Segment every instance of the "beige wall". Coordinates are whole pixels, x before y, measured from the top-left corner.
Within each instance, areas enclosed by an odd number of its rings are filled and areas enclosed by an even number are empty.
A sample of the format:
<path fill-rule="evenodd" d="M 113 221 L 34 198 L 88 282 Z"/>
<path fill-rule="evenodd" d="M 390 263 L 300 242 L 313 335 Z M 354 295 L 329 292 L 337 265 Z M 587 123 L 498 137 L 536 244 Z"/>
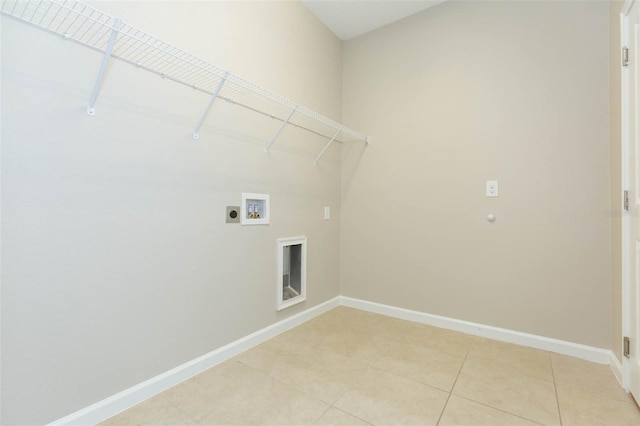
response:
<path fill-rule="evenodd" d="M 609 349 L 612 342 L 610 221 L 605 212 L 610 206 L 609 137 L 609 49 L 608 4 L 604 2 L 447 2 L 422 13 L 344 44 L 343 121 L 372 135 L 372 144 L 364 150 L 356 146 L 343 149 L 343 189 L 341 294 L 401 307 Z M 485 198 L 485 180 L 500 181 L 500 198 Z M 489 213 L 498 216 L 494 224 L 486 221 Z"/>
<path fill-rule="evenodd" d="M 312 161 L 327 141 L 288 127 L 265 158 L 264 146 L 280 123 L 219 101 L 214 105 L 196 143 L 190 136 L 207 103 L 207 96 L 121 63 L 111 63 L 97 102 L 95 118 L 84 112 L 101 60 L 100 54 L 2 16 L 2 424 L 40 424 L 53 421 L 339 294 L 339 220 L 323 221 L 323 206 L 330 206 L 336 218 L 340 213 L 340 147 L 331 148 L 316 169 Z M 296 2 L 98 2 L 98 7 L 212 62 L 336 120 L 341 118 L 341 42 Z M 276 238 L 307 235 L 308 239 L 308 302 L 276 314 Z M 271 225 L 246 227 L 224 224 L 225 205 L 239 205 L 242 191 L 271 194 Z"/>
<path fill-rule="evenodd" d="M 610 151 L 611 187 L 611 211 L 620 212 L 622 207 L 621 132 L 621 100 L 620 71 L 621 65 L 620 46 L 620 14 L 624 1 L 610 1 L 610 8 Z M 612 317 L 613 331 L 611 347 L 619 361 L 622 362 L 622 290 L 621 215 L 612 215 L 611 222 L 612 279 Z"/>

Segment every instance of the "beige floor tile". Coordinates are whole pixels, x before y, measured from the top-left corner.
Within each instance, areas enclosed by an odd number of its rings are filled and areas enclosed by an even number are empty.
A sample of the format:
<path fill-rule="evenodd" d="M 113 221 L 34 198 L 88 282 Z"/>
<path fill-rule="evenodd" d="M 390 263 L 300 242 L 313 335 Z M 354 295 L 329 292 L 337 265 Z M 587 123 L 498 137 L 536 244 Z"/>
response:
<path fill-rule="evenodd" d="M 269 340 L 270 342 L 280 346 L 310 347 L 318 344 L 327 333 L 332 333 L 344 329 L 344 325 L 325 319 L 321 316 L 308 321 Z"/>
<path fill-rule="evenodd" d="M 586 425 L 593 426 L 600 425 L 607 426 L 611 425 L 624 426 L 636 426 L 640 425 L 640 410 L 635 404 L 630 396 L 624 401 L 619 399 L 604 397 L 600 394 L 587 391 L 575 387 L 558 384 L 557 389 L 561 417 L 563 425 Z"/>
<path fill-rule="evenodd" d="M 550 355 L 548 352 L 522 346 L 486 339 L 479 339 L 472 347 L 467 358 L 471 360 L 479 360 L 498 363 L 504 368 L 512 368 L 522 373 L 541 379 L 549 381 L 553 381 L 553 376 Z"/>
<path fill-rule="evenodd" d="M 312 357 L 299 359 L 295 362 L 281 367 L 271 373 L 277 380 L 291 385 L 302 392 L 326 402 L 332 404 L 349 389 L 352 383 L 364 375 L 367 370 L 367 366 L 351 360 L 325 351 L 319 351 Z"/>
<path fill-rule="evenodd" d="M 363 363 L 370 364 L 374 363 L 388 352 L 392 347 L 396 345 L 397 341 L 381 336 L 358 330 L 344 327 L 343 329 L 330 331 L 325 332 L 318 343 L 313 348 L 332 352 L 355 360 Z"/>
<path fill-rule="evenodd" d="M 447 399 L 447 393 L 417 382 L 387 372 L 371 369 L 361 379 L 354 383 L 351 389 L 336 402 L 335 407 L 375 425 L 435 425 Z"/>
<path fill-rule="evenodd" d="M 465 358 L 441 352 L 435 351 L 426 348 L 400 343 L 393 348 L 373 365 L 374 368 L 390 372 L 437 388 L 448 392 L 451 390 Z"/>
<path fill-rule="evenodd" d="M 511 369 L 505 369 L 494 363 L 467 359 L 464 364 L 453 390 L 453 394 L 490 406 L 539 423 L 550 425 L 559 424 L 559 417 L 554 383 L 539 379 L 523 374 Z"/>
<path fill-rule="evenodd" d="M 255 394 L 260 394 L 273 387 L 275 380 L 265 372 L 250 368 L 236 361 L 228 361 L 209 370 L 166 391 L 161 394 L 197 421 L 203 420 L 217 405 L 234 405 Z"/>
<path fill-rule="evenodd" d="M 317 398 L 330 404 L 334 403 L 349 387 L 351 383 L 365 374 L 367 370 L 367 365 L 341 355 L 327 351 L 307 348 L 280 348 L 270 344 L 263 344 L 260 348 L 256 348 L 237 358 L 241 362 L 249 366 L 263 370 L 278 381 L 292 386 L 309 396 Z"/>
<path fill-rule="evenodd" d="M 563 355 L 551 353 L 551 358 L 553 370 L 556 383 L 576 387 L 583 390 L 598 393 L 603 396 L 610 398 L 615 398 L 624 401 L 628 401 L 628 396 L 620 386 L 608 365 L 599 364 Z"/>
<path fill-rule="evenodd" d="M 433 350 L 448 353 L 453 355 L 465 357 L 473 346 L 480 338 L 473 336 L 449 330 L 432 327 L 424 326 L 424 328 L 418 328 L 421 334 L 410 334 L 402 337 L 402 341 L 411 345 L 424 347 Z"/>
<path fill-rule="evenodd" d="M 517 416 L 453 395 L 452 395 L 448 401 L 442 416 L 438 424 L 440 426 L 457 426 L 461 425 L 470 426 L 475 425 L 498 426 L 528 426 L 526 425 L 534 426 L 538 424 Z"/>
<path fill-rule="evenodd" d="M 415 322 L 381 315 L 379 315 L 375 325 L 375 329 L 369 331 L 372 333 L 386 337 L 398 339 L 410 337 L 421 338 L 427 336 L 435 327 L 430 326 Z"/>
<path fill-rule="evenodd" d="M 278 424 L 362 425 L 435 424 L 440 419 L 440 425 L 477 425 L 560 424 L 560 413 L 563 425 L 640 425 L 640 411 L 620 387 L 608 366 L 464 334 L 345 307 L 338 307 L 243 353 L 105 422 L 109 425 Z"/>
<path fill-rule="evenodd" d="M 248 350 L 236 356 L 233 359 L 248 366 L 268 372 L 272 371 L 284 363 L 292 362 L 301 357 L 307 356 L 315 351 L 309 346 L 301 345 L 301 346 L 282 344 L 282 341 L 278 341 L 272 339 Z"/>
<path fill-rule="evenodd" d="M 383 316 L 365 311 L 343 306 L 339 306 L 316 318 L 322 321 L 324 320 L 328 320 L 343 326 L 354 328 L 359 330 L 368 331 L 375 330 L 377 325 L 381 320 Z"/>
<path fill-rule="evenodd" d="M 340 410 L 334 407 L 330 407 L 314 424 L 316 425 L 325 426 L 366 426 L 371 425 L 366 422 Z"/>
<path fill-rule="evenodd" d="M 157 396 L 141 403 L 130 409 L 111 418 L 104 422 L 100 423 L 101 426 L 136 425 L 196 425 L 197 423 L 188 415 L 177 407 L 172 403 L 161 396 Z"/>
<path fill-rule="evenodd" d="M 241 398 L 228 398 L 215 404 L 206 417 L 201 420 L 199 424 L 208 425 L 311 425 L 329 408 L 328 404 L 303 394 L 292 387 L 279 383 L 274 380 L 271 387 L 258 392 L 250 393 Z"/>

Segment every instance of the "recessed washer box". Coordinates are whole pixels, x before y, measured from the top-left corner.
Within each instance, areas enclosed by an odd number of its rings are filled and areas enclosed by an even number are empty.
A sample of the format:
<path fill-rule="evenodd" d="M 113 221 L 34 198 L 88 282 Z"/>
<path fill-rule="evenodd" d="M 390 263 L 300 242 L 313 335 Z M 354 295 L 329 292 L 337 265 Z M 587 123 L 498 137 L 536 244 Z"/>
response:
<path fill-rule="evenodd" d="M 269 194 L 242 193 L 241 216 L 241 225 L 264 225 L 270 223 L 270 217 Z"/>

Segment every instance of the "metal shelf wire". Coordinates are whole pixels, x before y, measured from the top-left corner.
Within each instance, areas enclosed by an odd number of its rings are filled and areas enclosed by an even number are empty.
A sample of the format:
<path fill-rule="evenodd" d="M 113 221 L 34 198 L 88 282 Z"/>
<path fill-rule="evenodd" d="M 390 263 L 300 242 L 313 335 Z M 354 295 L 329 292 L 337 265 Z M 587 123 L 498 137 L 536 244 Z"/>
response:
<path fill-rule="evenodd" d="M 332 142 L 342 142 L 361 141 L 369 144 L 369 137 L 336 122 L 320 114 L 231 73 L 97 9 L 75 0 L 1 0 L 0 13 L 12 17 L 41 29 L 54 33 L 104 54 L 103 63 L 89 102 L 88 113 L 92 114 L 102 77 L 108 60 L 112 57 L 173 81 L 205 93 L 211 96 L 209 104 L 195 130 L 193 138 L 198 138 L 198 131 L 214 101 L 220 99 L 281 121 L 282 125 L 266 146 L 265 154 L 285 125 L 293 125 L 329 139 L 329 143 L 315 160 L 315 164 Z"/>

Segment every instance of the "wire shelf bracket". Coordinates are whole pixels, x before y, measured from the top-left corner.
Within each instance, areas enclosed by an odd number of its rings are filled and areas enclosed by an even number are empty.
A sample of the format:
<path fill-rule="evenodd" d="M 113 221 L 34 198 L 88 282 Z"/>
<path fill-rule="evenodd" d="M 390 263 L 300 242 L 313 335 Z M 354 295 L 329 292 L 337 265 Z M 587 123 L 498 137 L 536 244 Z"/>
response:
<path fill-rule="evenodd" d="M 87 105 L 87 114 L 95 116 L 95 105 L 104 79 L 107 66 L 112 57 L 159 76 L 209 95 L 209 101 L 193 132 L 193 138 L 198 140 L 200 129 L 217 97 L 234 105 L 283 122 L 263 150 L 268 155 L 269 150 L 286 126 L 296 127 L 330 140 L 314 161 L 315 165 L 332 143 L 363 142 L 369 146 L 370 138 L 339 123 L 214 65 L 100 10 L 76 0 L 0 0 L 0 13 L 4 15 L 75 42 L 103 54 L 101 65 Z"/>
<path fill-rule="evenodd" d="M 225 72 L 218 85 L 214 93 L 211 97 L 207 106 L 201 118 L 197 124 L 193 134 L 193 139 L 199 139 L 199 130 L 203 123 L 204 123 L 205 119 L 215 100 L 218 97 L 221 90 L 227 80 L 229 73 Z"/>
<path fill-rule="evenodd" d="M 87 106 L 87 114 L 91 115 L 95 115 L 95 104 L 108 62 L 112 54 L 113 50 L 119 31 L 122 26 L 122 20 L 115 18 L 113 26 L 107 47 L 105 51 L 99 72 Z"/>
<path fill-rule="evenodd" d="M 317 166 L 320 159 L 326 151 L 335 140 L 339 134 L 342 130 L 343 126 L 342 125 L 330 140 L 325 146 L 314 160 L 314 165 Z"/>
<path fill-rule="evenodd" d="M 269 150 L 279 135 L 287 124 L 291 119 L 296 111 L 298 107 L 297 104 L 291 111 L 287 117 L 273 136 L 270 141 L 266 146 L 264 151 L 265 155 L 269 155 Z"/>

